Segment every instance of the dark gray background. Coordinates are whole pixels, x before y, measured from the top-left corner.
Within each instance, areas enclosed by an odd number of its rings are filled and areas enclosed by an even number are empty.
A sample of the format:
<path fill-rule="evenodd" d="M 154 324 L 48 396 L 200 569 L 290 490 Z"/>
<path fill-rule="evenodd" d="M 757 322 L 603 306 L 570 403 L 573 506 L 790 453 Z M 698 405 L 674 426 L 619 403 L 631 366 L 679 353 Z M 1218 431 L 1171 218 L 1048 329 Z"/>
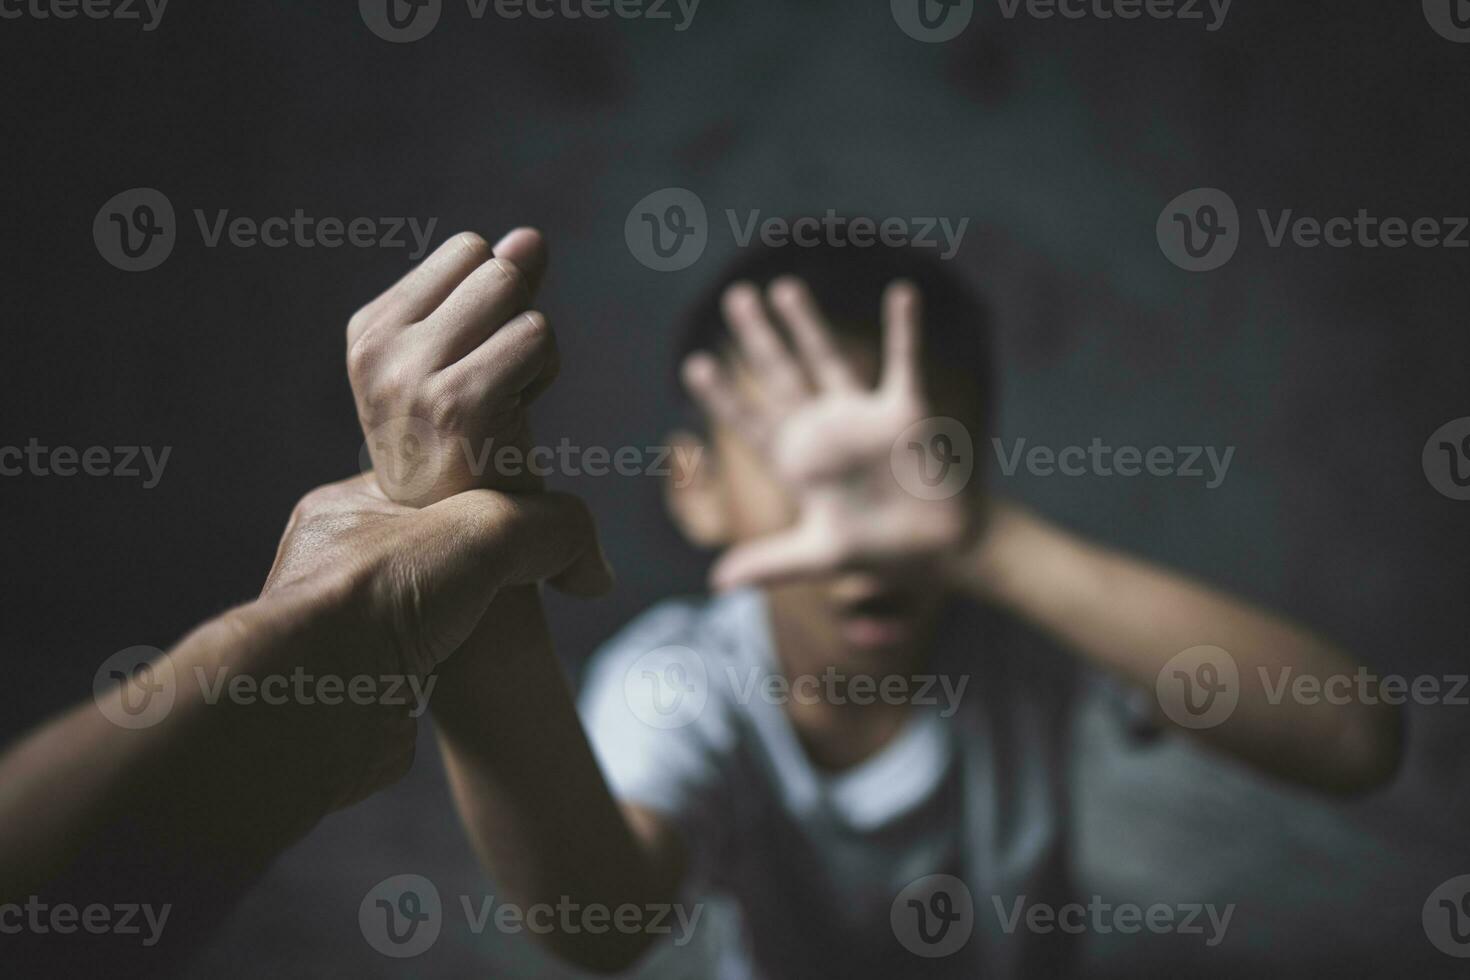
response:
<path fill-rule="evenodd" d="M 705 2 L 684 34 L 667 23 L 473 20 L 452 0 L 437 31 L 416 45 L 390 45 L 369 34 L 353 5 L 174 3 L 155 33 L 118 22 L 3 20 L 5 227 L 0 443 L 173 446 L 161 486 L 111 479 L 3 478 L 3 734 L 14 734 L 88 692 L 96 665 L 122 647 L 171 644 L 189 625 L 256 593 L 291 504 L 305 489 L 354 470 L 360 442 L 341 361 L 347 315 L 407 268 L 404 251 L 203 248 L 189 212 L 438 217 L 438 235 L 537 223 L 556 256 L 544 300 L 566 354 L 562 379 L 538 411 L 538 435 L 588 445 L 652 445 L 676 416 L 668 360 L 673 317 L 736 247 L 718 218 L 707 255 L 685 273 L 655 274 L 633 261 L 622 240 L 632 203 L 661 186 L 688 186 L 712 209 L 971 217 L 959 263 L 995 301 L 1003 372 L 1001 436 L 1039 442 L 1237 446 L 1224 487 L 1167 479 L 994 478 L 998 489 L 1085 533 L 1186 569 L 1302 617 L 1386 672 L 1464 672 L 1469 506 L 1438 495 L 1421 472 L 1420 449 L 1441 423 L 1469 414 L 1466 251 L 1267 248 L 1254 209 L 1410 217 L 1464 215 L 1470 49 L 1433 34 L 1416 3 L 1238 1 L 1216 34 L 1197 23 L 1004 20 L 989 2 L 960 40 L 926 46 L 899 32 L 884 2 Z M 1105 937 L 1097 946 L 1096 973 L 1280 974 L 1309 966 L 1341 976 L 1446 974 L 1459 965 L 1428 945 L 1418 915 L 1433 886 L 1470 868 L 1463 843 L 1466 707 L 1416 711 L 1410 759 L 1395 789 L 1369 804 L 1338 808 L 1260 784 L 1181 745 L 1126 746 L 1102 716 L 1091 717 L 1084 761 L 1083 869 L 1110 899 L 1237 902 L 1230 938 L 1219 950 L 1185 937 Z M 450 929 L 429 954 L 404 964 L 376 956 L 357 933 L 357 901 L 387 874 L 425 873 L 449 896 L 487 893 L 454 819 L 428 737 L 411 778 L 378 798 L 332 818 L 279 862 L 204 958 L 213 976 L 456 976 L 545 974 L 526 942 Z M 625 620 L 664 594 L 699 590 L 702 565 L 665 527 L 653 479 L 561 479 L 591 500 L 622 581 L 618 595 L 588 606 L 551 601 L 559 649 L 573 667 Z M 1153 224 L 1168 200 L 1197 185 L 1227 189 L 1248 219 L 1245 243 L 1224 270 L 1190 276 L 1160 255 Z M 112 194 L 137 185 L 162 189 L 181 215 L 181 242 L 161 269 L 129 276 L 102 262 L 91 241 L 93 215 Z M 699 976 L 691 956 L 661 965 Z"/>

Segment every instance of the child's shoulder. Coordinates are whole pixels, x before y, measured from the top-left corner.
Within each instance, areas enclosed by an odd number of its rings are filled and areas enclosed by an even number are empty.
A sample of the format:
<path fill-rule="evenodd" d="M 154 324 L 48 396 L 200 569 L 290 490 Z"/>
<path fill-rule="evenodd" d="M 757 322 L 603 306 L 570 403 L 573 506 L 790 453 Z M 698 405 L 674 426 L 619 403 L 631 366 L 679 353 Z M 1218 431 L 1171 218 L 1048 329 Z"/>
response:
<path fill-rule="evenodd" d="M 632 619 L 601 646 L 594 655 L 589 670 L 599 670 L 615 661 L 635 659 L 663 647 L 681 646 L 690 648 L 702 658 L 719 660 L 736 656 L 740 650 L 743 634 L 763 627 L 762 610 L 758 595 L 751 592 L 738 592 L 717 596 L 680 596 L 662 600 Z"/>
<path fill-rule="evenodd" d="M 646 750 L 643 740 L 652 735 L 663 753 L 698 744 L 701 752 L 725 752 L 736 744 L 745 702 L 735 696 L 732 677 L 741 675 L 741 664 L 757 655 L 759 631 L 765 628 L 764 607 L 758 593 L 736 593 L 709 598 L 683 597 L 664 600 L 633 619 L 595 653 L 582 678 L 579 705 L 595 744 L 625 744 L 631 736 Z M 680 738 L 668 739 L 669 732 L 679 733 Z"/>

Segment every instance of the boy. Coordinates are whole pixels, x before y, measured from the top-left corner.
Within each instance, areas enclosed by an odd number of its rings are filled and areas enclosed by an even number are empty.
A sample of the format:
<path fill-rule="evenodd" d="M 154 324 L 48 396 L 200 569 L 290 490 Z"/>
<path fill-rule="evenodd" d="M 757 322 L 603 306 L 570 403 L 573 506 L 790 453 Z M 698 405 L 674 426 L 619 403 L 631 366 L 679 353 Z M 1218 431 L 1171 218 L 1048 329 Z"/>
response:
<path fill-rule="evenodd" d="M 720 976 L 1053 976 L 1065 971 L 1075 953 L 1066 934 L 1005 930 L 995 907 L 1067 901 L 1067 741 L 1078 681 L 1063 662 L 1022 649 L 996 613 L 1024 621 L 1093 666 L 1159 696 L 1163 715 L 1220 749 L 1273 774 L 1334 793 L 1366 790 L 1389 779 L 1399 760 L 1398 715 L 1387 705 L 1270 702 L 1259 679 L 1285 667 L 1322 677 L 1352 673 L 1354 661 L 1304 630 L 1171 573 L 1089 543 L 982 493 L 971 447 L 990 432 L 986 311 L 941 263 L 910 251 L 813 248 L 748 253 L 689 321 L 681 374 L 704 414 L 706 433 L 675 436 L 703 462 L 670 482 L 669 510 L 693 544 L 726 549 L 712 572 L 717 598 L 663 604 L 638 619 L 596 655 L 582 699 L 583 729 L 568 706 L 531 593 L 498 598 L 471 641 L 445 666 L 434 708 L 460 813 L 489 871 L 521 903 L 571 901 L 615 908 L 712 890 L 733 896 L 741 914 L 741 940 L 722 952 Z M 412 454 L 415 491 L 389 495 L 424 502 L 479 482 L 442 447 L 463 436 L 525 445 L 524 407 L 554 375 L 555 351 L 543 317 L 526 311 L 546 261 L 540 237 L 522 229 L 491 250 L 476 238 L 458 238 L 353 321 L 352 381 L 381 481 Z M 619 969 L 634 961 L 651 937 L 558 928 L 545 937 L 553 950 L 585 968 Z"/>

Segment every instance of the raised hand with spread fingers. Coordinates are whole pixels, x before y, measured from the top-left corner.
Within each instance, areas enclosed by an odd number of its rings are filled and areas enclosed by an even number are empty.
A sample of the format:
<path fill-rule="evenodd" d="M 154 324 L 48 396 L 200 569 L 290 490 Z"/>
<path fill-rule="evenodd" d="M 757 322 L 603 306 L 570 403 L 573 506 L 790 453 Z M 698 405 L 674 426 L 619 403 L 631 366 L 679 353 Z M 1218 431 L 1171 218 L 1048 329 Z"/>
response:
<path fill-rule="evenodd" d="M 950 494 L 917 494 L 912 490 L 926 478 L 928 430 L 935 425 L 921 369 L 921 298 L 914 284 L 902 281 L 889 285 L 882 298 L 883 361 L 877 386 L 869 386 L 835 341 L 832 330 L 805 283 L 787 277 L 771 284 L 767 305 L 758 289 L 747 282 L 734 285 L 724 294 L 723 310 L 738 348 L 738 367 L 733 370 L 711 353 L 692 354 L 682 369 L 686 387 L 710 416 L 761 454 L 797 506 L 797 522 L 783 531 L 732 547 L 717 563 L 711 577 L 718 588 L 767 583 L 846 570 L 944 565 L 965 549 L 981 526 L 984 503 L 977 487 L 958 487 Z M 771 313 L 783 323 L 793 343 L 784 342 Z"/>

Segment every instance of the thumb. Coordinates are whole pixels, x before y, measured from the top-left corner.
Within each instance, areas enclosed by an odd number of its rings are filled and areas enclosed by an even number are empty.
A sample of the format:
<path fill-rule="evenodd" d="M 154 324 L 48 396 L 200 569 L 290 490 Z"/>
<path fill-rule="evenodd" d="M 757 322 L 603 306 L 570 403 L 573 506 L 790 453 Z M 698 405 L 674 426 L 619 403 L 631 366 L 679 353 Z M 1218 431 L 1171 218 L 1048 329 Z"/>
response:
<path fill-rule="evenodd" d="M 412 514 L 412 533 L 394 541 L 375 596 L 382 600 L 418 668 L 427 671 L 451 655 L 475 630 L 491 600 L 503 589 L 553 579 L 577 595 L 597 595 L 610 590 L 613 575 L 603 559 L 590 513 L 579 499 L 566 494 L 535 493 L 518 496 L 485 490 L 467 490 Z"/>
<path fill-rule="evenodd" d="M 433 517 L 450 525 L 472 562 L 496 588 L 549 581 L 573 595 L 588 596 L 602 595 L 611 589 L 614 576 L 601 548 L 594 519 L 583 501 L 570 494 L 551 492 L 512 494 L 473 489 L 428 508 L 426 512 L 443 511 Z"/>
<path fill-rule="evenodd" d="M 830 542 L 829 536 L 802 527 L 769 536 L 730 549 L 716 563 L 710 575 L 712 585 L 719 592 L 753 584 L 772 584 L 797 578 L 808 577 L 835 570 L 840 562 L 840 556 Z"/>

